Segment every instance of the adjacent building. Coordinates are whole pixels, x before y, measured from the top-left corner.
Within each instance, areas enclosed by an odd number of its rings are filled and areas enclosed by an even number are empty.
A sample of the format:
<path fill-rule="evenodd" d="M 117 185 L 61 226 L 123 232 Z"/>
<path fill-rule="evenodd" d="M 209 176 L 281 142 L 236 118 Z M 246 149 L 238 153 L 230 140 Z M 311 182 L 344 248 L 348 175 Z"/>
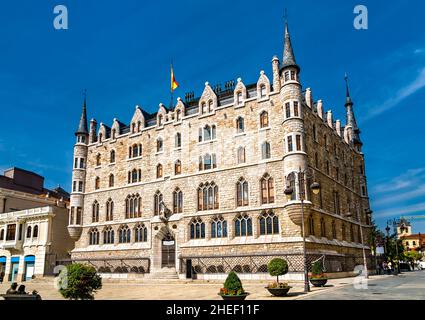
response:
<path fill-rule="evenodd" d="M 412 231 L 412 227 L 410 222 L 406 220 L 402 219 L 397 229 L 397 235 L 400 240 L 401 240 L 404 247 L 408 251 L 414 250 L 418 251 L 425 252 L 425 234 L 417 233 L 419 234 L 413 234 Z"/>
<path fill-rule="evenodd" d="M 244 83 L 242 79 L 227 82 L 224 87 L 207 83 L 201 97 L 189 92 L 184 100 L 178 98 L 176 106 L 169 108 L 160 103 L 157 113 L 151 114 L 137 106 L 130 122 L 126 124 L 115 118 L 111 126 L 92 119 L 88 125 L 86 100 L 76 135 L 74 154 L 71 201 L 69 213 L 69 233 L 76 243 L 71 260 L 89 262 L 105 274 L 141 275 L 147 273 L 158 277 L 185 276 L 188 270 L 194 270 L 200 279 L 223 277 L 230 270 L 236 270 L 241 276 L 260 277 L 266 274 L 268 261 L 277 256 L 288 260 L 291 274 L 303 273 L 302 202 L 303 204 L 308 263 L 322 259 L 328 272 L 351 272 L 357 264 L 363 265 L 363 250 L 370 259 L 369 240 L 371 221 L 364 156 L 361 139 L 347 82 L 345 106 L 345 124 L 335 119 L 331 110 L 327 111 L 322 100 L 314 101 L 312 89 L 302 87 L 301 68 L 296 62 L 289 31 L 286 24 L 283 56 L 272 58 L 270 77 L 262 70 L 256 83 Z M 317 196 L 309 189 L 313 182 L 320 183 L 321 191 Z M 293 192 L 289 199 L 284 191 L 291 188 Z"/>
<path fill-rule="evenodd" d="M 13 168 L 5 171 L 4 175 L 0 175 L 0 280 L 4 282 L 10 281 L 15 282 L 25 281 L 40 276 L 53 274 L 53 270 L 58 260 L 70 258 L 69 252 L 74 248 L 74 242 L 67 234 L 69 194 L 60 187 L 53 190 L 44 188 L 44 177 L 31 172 L 17 168 Z"/>

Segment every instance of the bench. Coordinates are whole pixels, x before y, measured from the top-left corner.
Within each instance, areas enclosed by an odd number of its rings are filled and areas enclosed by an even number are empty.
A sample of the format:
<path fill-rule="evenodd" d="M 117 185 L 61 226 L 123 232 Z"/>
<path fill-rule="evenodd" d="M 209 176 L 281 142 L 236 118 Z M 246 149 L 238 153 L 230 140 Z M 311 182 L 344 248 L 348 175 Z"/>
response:
<path fill-rule="evenodd" d="M 23 301 L 23 300 L 27 301 L 42 300 L 40 295 L 24 294 L 2 294 L 0 297 L 1 297 L 5 300 L 13 300 L 18 301 L 16 300 Z"/>

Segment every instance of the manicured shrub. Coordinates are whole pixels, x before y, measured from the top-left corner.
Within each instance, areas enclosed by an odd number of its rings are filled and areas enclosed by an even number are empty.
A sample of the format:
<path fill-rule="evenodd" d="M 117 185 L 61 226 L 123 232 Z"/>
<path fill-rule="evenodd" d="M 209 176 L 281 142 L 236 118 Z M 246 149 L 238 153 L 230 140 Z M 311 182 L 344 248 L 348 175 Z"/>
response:
<path fill-rule="evenodd" d="M 98 290 L 102 288 L 102 281 L 101 277 L 97 274 L 96 270 L 91 266 L 86 265 L 82 264 L 72 264 L 67 266 L 65 275 L 59 283 L 61 289 L 59 290 L 63 297 L 67 299 L 76 300 L 94 300 L 94 294 Z"/>
<path fill-rule="evenodd" d="M 286 260 L 278 258 L 274 258 L 276 259 L 271 260 L 268 265 L 268 271 L 271 276 L 276 276 L 277 278 L 277 283 L 279 283 L 279 276 L 283 276 L 283 275 L 287 274 L 288 270 L 288 264 Z"/>
<path fill-rule="evenodd" d="M 232 272 L 230 272 L 224 284 L 224 287 L 220 290 L 220 294 L 225 295 L 241 295 L 245 293 L 241 281 L 237 275 L 233 270 Z"/>
<path fill-rule="evenodd" d="M 323 264 L 319 261 L 317 261 L 313 264 L 312 269 L 312 277 L 315 278 L 324 278 L 324 273 L 322 265 Z"/>

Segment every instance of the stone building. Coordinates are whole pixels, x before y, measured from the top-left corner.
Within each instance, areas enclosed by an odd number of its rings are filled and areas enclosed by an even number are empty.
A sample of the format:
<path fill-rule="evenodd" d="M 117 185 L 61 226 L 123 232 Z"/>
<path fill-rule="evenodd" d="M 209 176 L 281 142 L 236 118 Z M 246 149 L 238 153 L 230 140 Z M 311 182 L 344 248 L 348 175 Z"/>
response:
<path fill-rule="evenodd" d="M 115 118 L 111 126 L 91 120 L 88 127 L 85 101 L 76 137 L 69 228 L 70 235 L 77 241 L 71 257 L 75 261 L 89 261 L 105 274 L 138 275 L 146 273 L 159 277 L 184 276 L 190 264 L 199 278 L 217 278 L 234 269 L 244 277 L 264 277 L 267 271 L 266 265 L 274 256 L 288 259 L 291 274 L 296 275 L 303 271 L 302 251 L 303 247 L 301 205 L 304 199 L 306 247 L 309 262 L 322 259 L 328 272 L 350 272 L 358 264 L 363 264 L 363 248 L 370 257 L 368 242 L 371 221 L 364 158 L 360 136 L 348 87 L 345 101 L 346 123 L 334 119 L 331 111 L 326 112 L 322 100 L 315 102 L 310 89 L 302 90 L 299 67 L 296 62 L 288 29 L 286 24 L 283 58 L 273 57 L 271 65 L 271 79 L 262 70 L 256 83 L 246 84 L 241 80 L 227 82 L 224 88 L 207 83 L 199 99 L 191 92 L 184 101 L 178 97 L 176 107 L 168 108 L 161 103 L 157 112 L 151 115 L 138 106 L 128 126 Z M 314 181 L 320 184 L 321 192 L 316 196 L 309 187 Z M 284 193 L 291 188 L 293 192 L 290 199 Z"/>
<path fill-rule="evenodd" d="M 69 253 L 74 247 L 74 242 L 67 233 L 69 194 L 60 187 L 50 191 L 44 187 L 44 178 L 32 172 L 17 168 L 13 168 L 5 171 L 4 175 L 0 175 L 0 281 L 5 282 L 9 281 L 14 282 L 30 280 L 33 276 L 37 277 L 52 274 L 58 260 L 70 258 Z"/>

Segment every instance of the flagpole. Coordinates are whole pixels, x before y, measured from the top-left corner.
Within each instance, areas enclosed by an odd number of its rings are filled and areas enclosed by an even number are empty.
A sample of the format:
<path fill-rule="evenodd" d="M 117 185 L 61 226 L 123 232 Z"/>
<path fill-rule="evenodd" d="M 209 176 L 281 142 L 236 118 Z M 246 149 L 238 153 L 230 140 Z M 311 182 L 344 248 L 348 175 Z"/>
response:
<path fill-rule="evenodd" d="M 170 108 L 173 109 L 174 107 L 174 98 L 173 81 L 173 72 L 174 74 L 173 65 L 173 60 L 171 60 L 171 80 L 170 78 L 171 87 L 170 85 L 171 95 Z"/>

